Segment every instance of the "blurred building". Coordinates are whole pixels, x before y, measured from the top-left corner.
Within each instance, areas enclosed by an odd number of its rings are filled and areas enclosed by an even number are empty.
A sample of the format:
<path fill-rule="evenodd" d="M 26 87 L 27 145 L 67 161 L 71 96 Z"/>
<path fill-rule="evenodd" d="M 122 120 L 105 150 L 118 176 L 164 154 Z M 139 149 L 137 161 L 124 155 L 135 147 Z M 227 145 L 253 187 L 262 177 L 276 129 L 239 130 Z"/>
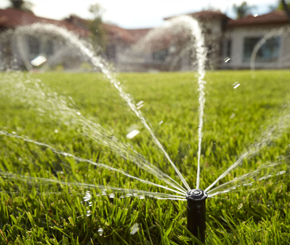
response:
<path fill-rule="evenodd" d="M 78 66 L 80 58 L 79 55 L 74 52 L 68 52 L 63 49 L 64 44 L 64 40 L 57 40 L 54 36 L 49 34 L 45 35 L 41 35 L 28 30 L 25 34 L 21 34 L 13 32 L 17 27 L 29 25 L 37 23 L 50 24 L 64 28 L 75 33 L 82 38 L 88 38 L 90 34 L 88 30 L 79 27 L 66 21 L 59 21 L 36 16 L 32 13 L 13 9 L 0 9 L 0 36 L 1 34 L 0 43 L 0 68 L 4 69 L 8 68 L 21 69 L 29 68 L 26 66 L 30 65 L 30 61 L 39 56 L 42 55 L 50 59 L 51 61 L 56 60 L 55 62 L 60 63 L 60 61 L 65 68 L 73 68 Z M 60 50 L 64 54 L 60 55 Z"/>
<path fill-rule="evenodd" d="M 207 69 L 216 69 L 221 68 L 221 62 L 222 58 L 223 46 L 224 33 L 226 32 L 228 23 L 231 19 L 224 14 L 218 11 L 201 11 L 193 13 L 186 14 L 193 18 L 197 19 L 202 29 L 207 50 Z M 178 55 L 179 59 L 175 65 L 175 69 L 182 70 L 191 70 L 195 65 L 192 61 L 192 53 L 196 51 L 193 48 L 191 42 L 189 47 L 181 46 L 176 50 L 180 50 Z M 169 20 L 176 16 L 165 18 L 165 20 Z"/>
<path fill-rule="evenodd" d="M 276 10 L 267 14 L 256 16 L 250 15 L 244 18 L 233 20 L 221 13 L 213 11 L 205 11 L 189 14 L 188 15 L 198 19 L 205 35 L 205 42 L 208 49 L 208 60 L 207 69 L 247 69 L 251 68 L 251 58 L 256 68 L 265 69 L 290 68 L 290 28 L 289 19 L 286 13 L 280 10 Z M 179 69 L 186 69 L 186 63 L 190 67 L 190 54 L 186 56 L 182 56 L 180 63 Z M 255 46 L 262 41 L 263 45 L 258 49 L 255 57 L 252 56 Z"/>
<path fill-rule="evenodd" d="M 288 17 L 285 11 L 277 10 L 267 14 L 256 16 L 250 15 L 244 18 L 235 20 L 230 20 L 228 21 L 226 30 L 223 37 L 223 58 L 229 57 L 231 58 L 229 62 L 223 64 L 221 67 L 225 69 L 231 68 L 232 69 L 246 69 L 250 68 L 251 55 L 256 45 L 259 41 L 263 41 L 262 38 L 267 35 L 269 38 L 264 40 L 264 43 L 258 51 L 255 60 L 253 60 L 256 68 L 272 69 L 279 68 L 290 68 L 290 26 Z"/>
<path fill-rule="evenodd" d="M 269 39 L 263 40 L 263 44 L 256 54 L 255 63 L 255 68 L 290 68 L 290 49 L 289 20 L 284 11 L 276 11 L 260 16 L 248 16 L 242 19 L 232 20 L 223 13 L 215 11 L 202 11 L 200 12 L 186 14 L 198 20 L 204 34 L 207 51 L 207 69 L 249 69 L 252 53 L 257 43 L 261 41 L 264 36 L 268 35 Z M 125 29 L 111 24 L 103 24 L 107 39 L 107 46 L 102 55 L 115 66 L 118 71 L 185 71 L 194 69 L 196 64 L 193 58 L 195 51 L 189 36 L 185 34 L 172 31 L 161 31 L 161 29 Z M 67 46 L 65 40 L 59 41 L 52 35 L 38 35 L 32 32 L 23 36 L 11 35 L 6 30 L 13 30 L 20 26 L 29 25 L 36 23 L 51 24 L 61 27 L 73 32 L 81 38 L 90 41 L 90 32 L 88 26 L 89 21 L 73 15 L 66 19 L 61 21 L 38 17 L 31 13 L 12 9 L 0 10 L 0 68 L 5 69 L 13 64 L 18 68 L 27 68 L 27 64 L 37 56 L 42 55 L 48 58 L 50 67 L 62 66 L 63 69 L 76 70 L 83 66 L 85 61 L 78 50 Z M 176 16 L 165 18 L 168 21 Z"/>

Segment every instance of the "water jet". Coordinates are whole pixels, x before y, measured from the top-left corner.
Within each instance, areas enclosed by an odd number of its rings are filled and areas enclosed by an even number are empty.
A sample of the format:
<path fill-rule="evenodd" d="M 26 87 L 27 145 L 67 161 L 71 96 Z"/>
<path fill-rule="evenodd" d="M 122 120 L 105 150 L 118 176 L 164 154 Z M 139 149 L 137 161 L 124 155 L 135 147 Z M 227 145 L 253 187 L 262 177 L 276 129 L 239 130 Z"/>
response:
<path fill-rule="evenodd" d="M 206 218 L 206 199 L 220 194 L 235 190 L 239 187 L 248 186 L 252 186 L 252 179 L 260 181 L 287 173 L 282 167 L 278 172 L 271 171 L 271 174 L 267 173 L 268 166 L 265 166 L 265 171 L 257 170 L 225 183 L 221 183 L 217 188 L 211 189 L 223 178 L 231 171 L 242 164 L 243 160 L 255 155 L 261 149 L 281 134 L 273 134 L 273 130 L 268 130 L 259 142 L 250 147 L 250 149 L 245 152 L 222 174 L 209 186 L 203 190 L 199 189 L 199 182 L 203 124 L 203 117 L 205 98 L 204 88 L 205 84 L 203 80 L 205 74 L 204 65 L 205 60 L 203 42 L 199 42 L 194 46 L 197 50 L 199 70 L 198 82 L 200 95 L 199 99 L 200 107 L 199 111 L 198 146 L 198 156 L 197 179 L 196 189 L 191 190 L 188 186 L 186 181 L 171 160 L 165 149 L 158 140 L 140 111 L 139 102 L 136 106 L 130 95 L 125 92 L 119 82 L 113 75 L 103 60 L 93 54 L 87 46 L 73 35 L 60 28 L 54 27 L 50 25 L 35 25 L 32 27 L 24 27 L 18 29 L 18 34 L 33 30 L 40 33 L 51 32 L 65 40 L 68 39 L 72 41 L 71 45 L 80 48 L 82 53 L 93 63 L 95 67 L 99 67 L 103 72 L 109 81 L 117 90 L 130 108 L 141 121 L 145 128 L 149 131 L 155 142 L 179 176 L 183 183 L 183 185 L 179 183 L 153 165 L 140 154 L 128 145 L 124 144 L 111 136 L 112 134 L 100 125 L 91 120 L 84 117 L 78 110 L 71 108 L 64 98 L 40 86 L 40 82 L 36 83 L 35 89 L 33 89 L 31 78 L 28 84 L 21 79 L 14 81 L 4 79 L 3 83 L 16 85 L 18 93 L 24 101 L 32 102 L 44 112 L 59 118 L 68 125 L 72 121 L 82 129 L 82 134 L 91 139 L 96 143 L 106 146 L 113 152 L 118 154 L 123 158 L 135 164 L 141 169 L 153 175 L 167 184 L 166 186 L 152 182 L 146 179 L 142 179 L 139 175 L 135 176 L 128 173 L 124 170 L 115 168 L 107 164 L 101 163 L 76 156 L 70 153 L 58 150 L 50 145 L 42 143 L 23 137 L 0 130 L 0 135 L 20 139 L 28 143 L 33 143 L 39 146 L 48 148 L 56 154 L 71 158 L 79 162 L 85 162 L 93 165 L 96 167 L 113 171 L 137 181 L 174 192 L 174 195 L 165 193 L 134 189 L 127 189 L 115 187 L 111 187 L 106 184 L 102 185 L 97 185 L 81 183 L 60 181 L 53 179 L 38 178 L 5 173 L 0 174 L 7 179 L 33 181 L 37 183 L 53 183 L 71 186 L 83 187 L 102 190 L 101 195 L 107 195 L 105 191 L 107 189 L 115 193 L 120 193 L 127 194 L 119 198 L 129 197 L 127 198 L 136 197 L 140 194 L 139 199 L 146 197 L 169 200 L 187 201 L 187 227 L 190 232 L 203 243 L 205 242 Z M 279 120 L 278 129 L 285 129 L 288 124 L 286 120 Z M 89 204 L 90 194 L 86 193 L 84 201 Z M 196 22 L 194 21 L 190 30 L 194 33 Z M 108 198 L 112 202 L 115 194 L 111 193 Z M 173 28 L 181 24 L 177 21 L 172 24 Z M 99 227 L 98 234 L 103 234 L 104 230 Z M 269 166 L 278 171 L 277 165 Z M 85 216 L 91 216 L 90 210 L 88 210 Z M 183 18 L 182 23 L 186 24 L 188 20 Z M 14 88 L 10 90 L 15 93 Z M 238 186 L 236 181 L 240 181 Z"/>

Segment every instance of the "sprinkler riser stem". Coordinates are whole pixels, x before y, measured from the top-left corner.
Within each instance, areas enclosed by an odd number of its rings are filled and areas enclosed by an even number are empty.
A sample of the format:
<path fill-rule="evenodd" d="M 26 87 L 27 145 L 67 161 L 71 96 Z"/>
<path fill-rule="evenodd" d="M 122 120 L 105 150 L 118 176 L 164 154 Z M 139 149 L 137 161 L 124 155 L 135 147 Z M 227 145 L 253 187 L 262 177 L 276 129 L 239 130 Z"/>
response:
<path fill-rule="evenodd" d="M 196 237 L 202 242 L 204 243 L 205 242 L 206 218 L 206 202 L 207 194 L 203 191 L 199 189 L 195 190 L 192 190 L 187 193 L 187 229 Z"/>

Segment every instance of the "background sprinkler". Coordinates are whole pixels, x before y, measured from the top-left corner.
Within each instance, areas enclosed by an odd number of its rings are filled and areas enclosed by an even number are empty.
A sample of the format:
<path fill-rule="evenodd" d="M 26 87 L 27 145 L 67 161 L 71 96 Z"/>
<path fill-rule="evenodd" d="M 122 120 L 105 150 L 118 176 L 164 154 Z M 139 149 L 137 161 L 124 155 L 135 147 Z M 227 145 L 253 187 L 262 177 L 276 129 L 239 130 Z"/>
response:
<path fill-rule="evenodd" d="M 187 201 L 187 227 L 190 232 L 202 242 L 205 242 L 205 232 L 206 226 L 205 221 L 206 207 L 205 202 L 208 196 L 203 190 L 199 189 L 193 189 L 188 192 L 186 197 Z"/>

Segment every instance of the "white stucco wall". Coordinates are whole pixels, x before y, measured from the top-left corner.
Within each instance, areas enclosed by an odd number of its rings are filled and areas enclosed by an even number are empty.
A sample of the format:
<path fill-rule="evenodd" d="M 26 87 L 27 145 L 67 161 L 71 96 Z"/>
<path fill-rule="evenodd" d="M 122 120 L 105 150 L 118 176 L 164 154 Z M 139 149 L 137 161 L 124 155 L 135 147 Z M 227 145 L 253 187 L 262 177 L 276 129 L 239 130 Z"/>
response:
<path fill-rule="evenodd" d="M 226 58 L 226 42 L 229 38 L 231 41 L 231 58 L 230 62 L 226 63 L 222 61 L 222 68 L 229 69 L 250 68 L 250 62 L 243 61 L 243 57 L 244 41 L 245 38 L 254 37 L 262 37 L 273 30 L 277 30 L 277 28 L 281 28 L 281 26 L 266 26 L 262 27 L 237 27 L 234 29 L 226 30 L 223 41 L 224 42 L 223 47 L 223 59 Z M 290 67 L 289 65 L 290 53 L 290 49 L 289 45 L 290 43 L 289 34 L 286 32 L 280 36 L 280 45 L 278 57 L 277 61 L 271 62 L 255 62 L 255 68 L 286 68 Z M 283 56 L 288 55 L 288 60 Z"/>

